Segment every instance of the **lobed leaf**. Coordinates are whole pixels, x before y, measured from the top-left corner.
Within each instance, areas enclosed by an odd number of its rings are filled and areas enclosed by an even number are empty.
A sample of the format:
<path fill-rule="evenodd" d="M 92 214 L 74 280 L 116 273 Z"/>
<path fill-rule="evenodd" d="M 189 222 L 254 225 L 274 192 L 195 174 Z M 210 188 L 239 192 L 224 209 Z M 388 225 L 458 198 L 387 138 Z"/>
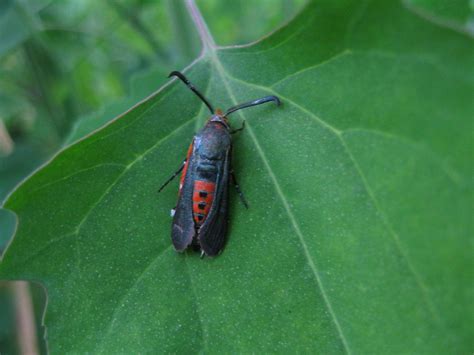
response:
<path fill-rule="evenodd" d="M 206 120 L 206 108 L 180 83 L 170 83 L 96 133 L 68 147 L 22 185 L 10 197 L 5 206 L 17 214 L 19 223 L 16 235 L 0 266 L 0 278 L 36 280 L 47 286 L 49 301 L 45 319 L 50 351 L 107 353 L 144 352 L 216 352 L 421 353 L 472 353 L 473 290 L 472 286 L 471 159 L 474 71 L 474 48 L 470 37 L 422 18 L 398 1 L 313 1 L 290 23 L 258 43 L 243 47 L 217 48 L 194 4 L 188 5 L 206 49 L 185 73 L 216 104 L 223 107 L 271 93 L 282 98 L 283 107 L 262 106 L 235 114 L 233 124 L 245 118 L 246 128 L 235 140 L 235 168 L 250 205 L 248 212 L 233 198 L 230 238 L 224 253 L 217 258 L 200 260 L 194 253 L 176 254 L 171 247 L 169 210 L 176 203 L 176 189 L 170 188 L 158 196 L 157 187 L 180 165 L 192 136 Z"/>

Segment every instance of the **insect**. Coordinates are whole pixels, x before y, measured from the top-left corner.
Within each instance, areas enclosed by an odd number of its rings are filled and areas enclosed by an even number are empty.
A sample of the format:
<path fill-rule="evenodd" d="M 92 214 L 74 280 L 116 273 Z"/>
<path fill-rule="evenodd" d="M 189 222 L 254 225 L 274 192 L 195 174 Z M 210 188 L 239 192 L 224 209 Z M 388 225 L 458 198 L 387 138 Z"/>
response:
<path fill-rule="evenodd" d="M 232 145 L 231 135 L 245 128 L 245 120 L 239 129 L 232 130 L 228 121 L 228 116 L 238 110 L 270 102 L 280 105 L 280 100 L 275 96 L 268 96 L 238 105 L 230 108 L 224 112 L 219 109 L 214 109 L 210 103 L 184 75 L 177 71 L 172 71 L 168 77 L 175 76 L 187 85 L 204 103 L 211 112 L 211 116 L 203 127 L 194 137 L 189 147 L 187 155 L 179 169 L 160 187 L 159 192 L 167 185 L 182 171 L 179 188 L 177 206 L 170 212 L 173 217 L 172 228 L 172 241 L 176 250 L 181 252 L 190 247 L 201 252 L 201 256 L 217 256 L 225 245 L 228 220 L 229 182 L 232 181 L 244 205 L 249 208 L 237 182 L 231 165 Z"/>

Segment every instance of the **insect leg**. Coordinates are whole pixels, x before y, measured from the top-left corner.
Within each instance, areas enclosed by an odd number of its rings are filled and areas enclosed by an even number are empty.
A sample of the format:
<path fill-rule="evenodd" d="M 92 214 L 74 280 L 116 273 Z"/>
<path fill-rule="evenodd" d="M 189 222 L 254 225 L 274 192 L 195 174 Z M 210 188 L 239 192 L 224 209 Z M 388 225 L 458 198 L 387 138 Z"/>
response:
<path fill-rule="evenodd" d="M 236 179 L 235 175 L 233 171 L 231 171 L 231 175 L 233 183 L 240 198 L 246 209 L 250 208 L 249 207 L 247 202 L 242 191 L 241 190 L 239 185 Z"/>
<path fill-rule="evenodd" d="M 165 183 L 159 188 L 158 193 L 160 192 L 182 171 L 186 163 L 186 160 L 184 160 L 182 165 L 180 167 Z"/>
<path fill-rule="evenodd" d="M 242 126 L 240 128 L 230 131 L 230 134 L 234 134 L 241 131 L 245 128 L 245 119 L 242 123 Z"/>

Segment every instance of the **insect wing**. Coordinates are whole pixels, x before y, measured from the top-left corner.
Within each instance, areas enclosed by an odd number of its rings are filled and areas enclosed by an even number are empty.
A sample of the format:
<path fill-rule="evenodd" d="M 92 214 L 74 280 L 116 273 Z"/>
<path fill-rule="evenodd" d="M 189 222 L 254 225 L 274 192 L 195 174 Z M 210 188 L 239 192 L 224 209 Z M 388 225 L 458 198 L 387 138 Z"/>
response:
<path fill-rule="evenodd" d="M 172 228 L 172 241 L 174 246 L 177 251 L 183 251 L 191 244 L 195 235 L 195 231 L 192 208 L 193 204 L 192 198 L 193 194 L 193 185 L 194 183 L 192 173 L 195 170 L 193 157 L 191 153 L 193 144 L 191 144 L 186 163 L 180 183 L 180 191 L 178 201 L 173 219 Z"/>
<path fill-rule="evenodd" d="M 226 156 L 219 168 L 216 184 L 216 191 L 213 202 L 208 215 L 205 221 L 199 230 L 199 242 L 202 249 L 207 256 L 215 256 L 222 250 L 225 244 L 228 220 L 228 194 L 230 162 L 230 149 L 226 152 Z"/>

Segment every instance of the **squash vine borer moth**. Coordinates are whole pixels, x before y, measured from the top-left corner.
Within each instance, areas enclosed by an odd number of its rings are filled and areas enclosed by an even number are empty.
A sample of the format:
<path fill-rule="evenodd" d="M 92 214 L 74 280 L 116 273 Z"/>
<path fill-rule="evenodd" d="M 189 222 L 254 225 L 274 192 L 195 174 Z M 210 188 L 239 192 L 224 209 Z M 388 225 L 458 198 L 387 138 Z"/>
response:
<path fill-rule="evenodd" d="M 240 129 L 232 130 L 229 124 L 228 116 L 238 110 L 270 102 L 280 105 L 280 100 L 275 96 L 268 96 L 234 106 L 224 112 L 219 109 L 214 109 L 210 103 L 184 75 L 177 71 L 172 71 L 168 77 L 175 76 L 185 83 L 204 103 L 211 112 L 211 116 L 203 127 L 194 137 L 190 145 L 185 159 L 180 167 L 160 188 L 159 192 L 182 171 L 179 188 L 179 195 L 177 205 L 172 211 L 173 220 L 172 225 L 172 241 L 176 250 L 181 252 L 190 246 L 196 250 L 201 251 L 201 256 L 217 256 L 225 245 L 228 220 L 229 182 L 232 181 L 244 205 L 248 208 L 247 203 L 238 185 L 231 165 L 232 145 L 231 135 L 242 130 L 245 125 L 245 121 Z"/>

